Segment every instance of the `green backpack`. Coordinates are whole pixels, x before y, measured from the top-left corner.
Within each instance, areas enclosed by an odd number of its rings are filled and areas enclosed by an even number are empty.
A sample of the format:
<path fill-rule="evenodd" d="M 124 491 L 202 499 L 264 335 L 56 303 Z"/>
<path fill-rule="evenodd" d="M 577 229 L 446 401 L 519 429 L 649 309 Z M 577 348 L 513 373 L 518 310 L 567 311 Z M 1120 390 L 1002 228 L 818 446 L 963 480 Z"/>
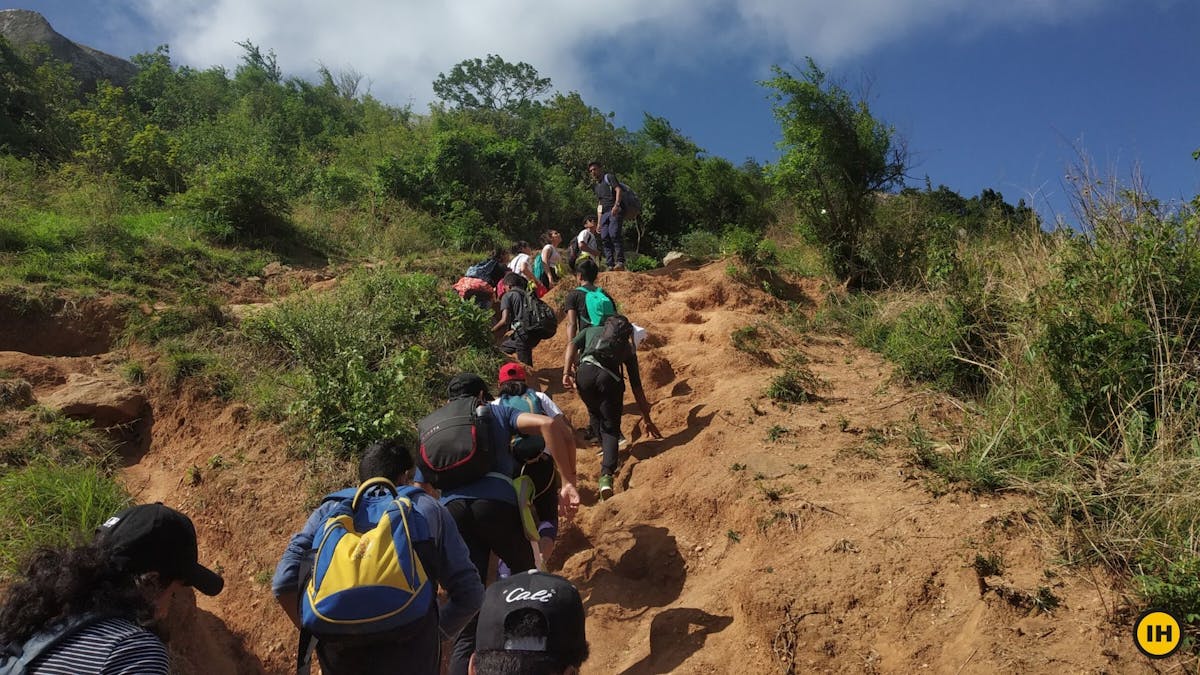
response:
<path fill-rule="evenodd" d="M 598 286 L 591 290 L 581 285 L 577 289 L 585 294 L 585 303 L 592 326 L 600 326 L 605 318 L 616 314 L 615 302 Z"/>

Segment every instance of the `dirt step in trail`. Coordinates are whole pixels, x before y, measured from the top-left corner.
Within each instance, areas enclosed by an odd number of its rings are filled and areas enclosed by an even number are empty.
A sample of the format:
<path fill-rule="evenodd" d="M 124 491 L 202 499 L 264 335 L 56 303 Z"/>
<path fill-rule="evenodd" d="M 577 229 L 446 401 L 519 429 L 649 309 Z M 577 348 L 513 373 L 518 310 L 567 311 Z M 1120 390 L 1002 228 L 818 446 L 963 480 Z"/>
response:
<path fill-rule="evenodd" d="M 615 498 L 600 504 L 595 488 L 600 458 L 586 445 L 579 452 L 583 505 L 574 525 L 567 525 L 549 565 L 578 584 L 585 598 L 592 655 L 585 669 L 594 673 L 1005 672 L 1135 672 L 1149 668 L 1130 641 L 1127 626 L 1110 620 L 1124 605 L 1101 575 L 1057 566 L 1028 514 L 1034 505 L 1023 498 L 932 493 L 926 475 L 912 467 L 903 434 L 909 423 L 943 415 L 936 398 L 894 384 L 888 363 L 836 336 L 808 336 L 798 345 L 767 345 L 757 358 L 734 348 L 729 335 L 738 328 L 768 322 L 785 307 L 778 299 L 729 278 L 724 262 L 698 268 L 602 275 L 600 282 L 618 301 L 621 310 L 651 332 L 639 354 L 643 378 L 663 440 L 650 440 L 636 426 L 636 405 L 628 403 L 623 428 L 631 443 L 623 451 Z M 225 405 L 188 389 L 146 392 L 153 420 L 143 452 L 131 458 L 121 477 L 139 501 L 161 500 L 194 516 L 203 557 L 226 576 L 226 590 L 217 598 L 184 599 L 184 618 L 171 632 L 180 672 L 291 672 L 295 633 L 270 596 L 269 576 L 288 538 L 305 518 L 307 464 L 287 457 L 282 432 L 254 420 L 244 404 Z M 814 373 L 829 383 L 820 400 L 783 407 L 763 395 L 788 350 L 799 347 Z M 587 413 L 574 392 L 564 392 L 560 380 L 565 330 L 535 351 L 535 376 L 579 428 Z M 59 361 L 58 375 L 43 373 L 46 387 L 64 371 L 92 373 L 96 363 Z M 815 285 L 793 289 L 796 298 L 817 297 Z M 46 363 L 30 359 L 26 369 L 34 373 Z M 563 288 L 548 299 L 560 305 Z"/>

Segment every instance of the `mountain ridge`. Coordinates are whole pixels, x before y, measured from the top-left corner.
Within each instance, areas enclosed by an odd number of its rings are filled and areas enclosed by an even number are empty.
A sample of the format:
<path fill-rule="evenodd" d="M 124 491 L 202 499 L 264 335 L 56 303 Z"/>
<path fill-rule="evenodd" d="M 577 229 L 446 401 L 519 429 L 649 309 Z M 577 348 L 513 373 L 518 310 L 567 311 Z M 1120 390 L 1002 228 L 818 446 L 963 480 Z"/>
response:
<path fill-rule="evenodd" d="M 132 62 L 73 41 L 58 33 L 44 17 L 36 11 L 21 9 L 0 9 L 0 36 L 8 40 L 13 46 L 23 49 L 38 45 L 46 47 L 51 57 L 69 64 L 75 77 L 79 79 L 85 91 L 94 91 L 99 81 L 107 80 L 118 86 L 125 86 L 132 80 L 138 69 Z"/>

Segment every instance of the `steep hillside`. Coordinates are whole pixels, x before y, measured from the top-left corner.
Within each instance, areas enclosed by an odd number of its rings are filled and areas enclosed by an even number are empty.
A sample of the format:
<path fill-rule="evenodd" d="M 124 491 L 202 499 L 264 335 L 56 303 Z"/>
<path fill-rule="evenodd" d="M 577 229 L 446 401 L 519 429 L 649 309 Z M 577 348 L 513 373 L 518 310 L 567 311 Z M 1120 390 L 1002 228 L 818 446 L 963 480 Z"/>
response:
<path fill-rule="evenodd" d="M 97 81 L 106 79 L 119 86 L 127 84 L 137 72 L 136 66 L 131 62 L 72 41 L 56 32 L 43 16 L 37 12 L 23 9 L 0 9 L 0 35 L 17 47 L 43 46 L 54 59 L 70 64 L 74 76 L 82 82 L 85 91 L 95 90 Z"/>
<path fill-rule="evenodd" d="M 595 449 L 583 444 L 579 454 L 583 507 L 574 525 L 566 527 L 550 565 L 580 585 L 587 607 L 592 655 L 585 670 L 596 673 L 991 672 L 1134 672 L 1151 669 L 1129 640 L 1130 609 L 1100 572 L 1059 567 L 1029 515 L 1032 504 L 1022 498 L 947 492 L 913 466 L 905 434 L 914 421 L 955 418 L 955 408 L 895 382 L 885 361 L 837 336 L 797 333 L 775 323 L 786 304 L 763 291 L 730 278 L 723 262 L 698 268 L 604 274 L 600 282 L 650 335 L 640 352 L 643 378 L 663 440 L 643 438 L 632 404 L 623 425 L 631 444 L 623 451 L 615 498 L 599 504 L 594 487 L 599 465 Z M 287 456 L 280 432 L 255 420 L 245 405 L 217 402 L 195 391 L 151 388 L 152 416 L 126 456 L 121 479 L 141 501 L 161 500 L 191 513 L 199 526 L 201 553 L 227 576 L 226 592 L 184 608 L 172 638 L 183 672 L 289 672 L 295 635 L 269 595 L 268 576 L 288 537 L 306 518 L 306 465 Z M 2 366 L 34 383 L 38 396 L 62 384 L 64 373 L 110 371 L 117 356 L 94 346 L 35 356 L 6 353 Z M 797 348 L 827 387 L 809 403 L 777 405 L 763 394 L 785 358 Z M 577 396 L 560 385 L 564 332 L 535 351 L 537 379 L 579 427 L 587 415 Z M 730 334 L 750 324 L 762 327 L 760 351 L 736 349 Z M 813 307 L 816 288 L 791 288 L 800 305 Z"/>

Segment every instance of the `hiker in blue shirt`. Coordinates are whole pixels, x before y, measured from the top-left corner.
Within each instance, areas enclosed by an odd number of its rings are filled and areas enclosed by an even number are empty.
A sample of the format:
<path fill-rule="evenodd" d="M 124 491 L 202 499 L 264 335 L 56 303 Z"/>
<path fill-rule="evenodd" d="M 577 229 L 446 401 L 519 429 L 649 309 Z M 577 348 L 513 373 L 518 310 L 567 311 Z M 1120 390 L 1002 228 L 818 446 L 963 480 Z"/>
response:
<path fill-rule="evenodd" d="M 425 541 L 415 548 L 425 570 L 446 592 L 448 599 L 440 608 L 435 606 L 425 618 L 391 633 L 374 636 L 357 636 L 346 642 L 318 640 L 317 652 L 326 674 L 367 672 L 381 663 L 404 664 L 404 673 L 436 675 L 440 666 L 440 642 L 453 638 L 476 615 L 482 600 L 483 586 L 469 557 L 467 548 L 449 512 L 438 500 L 421 491 L 415 491 L 413 499 L 414 509 L 424 518 L 432 535 L 432 551 Z M 289 618 L 299 627 L 300 572 L 302 561 L 315 547 L 314 540 L 339 505 L 337 500 L 327 499 L 312 513 L 301 531 L 293 535 L 277 567 L 272 585 L 274 595 Z M 359 467 L 360 481 L 382 476 L 398 486 L 406 485 L 414 463 L 412 455 L 398 440 L 390 439 L 371 444 L 363 453 Z"/>
<path fill-rule="evenodd" d="M 477 374 L 462 373 L 452 378 L 448 386 L 448 399 L 473 398 L 484 409 L 490 434 L 489 445 L 494 452 L 490 473 L 463 485 L 441 490 L 440 500 L 450 511 L 466 544 L 480 580 L 487 577 L 491 553 L 495 553 L 514 571 L 528 570 L 535 567 L 533 552 L 525 536 L 511 479 L 517 475 L 518 466 L 509 448 L 513 434 L 542 435 L 559 471 L 562 483 L 559 493 L 560 515 L 570 519 L 578 507 L 579 497 L 576 487 L 575 457 L 564 430 L 548 416 L 521 412 L 512 408 L 487 403 L 492 398 L 485 383 Z M 450 675 L 466 675 L 470 656 L 474 649 L 476 625 L 473 621 L 459 633 L 454 645 L 450 662 Z M 436 491 L 419 466 L 414 480 L 432 494 Z"/>

